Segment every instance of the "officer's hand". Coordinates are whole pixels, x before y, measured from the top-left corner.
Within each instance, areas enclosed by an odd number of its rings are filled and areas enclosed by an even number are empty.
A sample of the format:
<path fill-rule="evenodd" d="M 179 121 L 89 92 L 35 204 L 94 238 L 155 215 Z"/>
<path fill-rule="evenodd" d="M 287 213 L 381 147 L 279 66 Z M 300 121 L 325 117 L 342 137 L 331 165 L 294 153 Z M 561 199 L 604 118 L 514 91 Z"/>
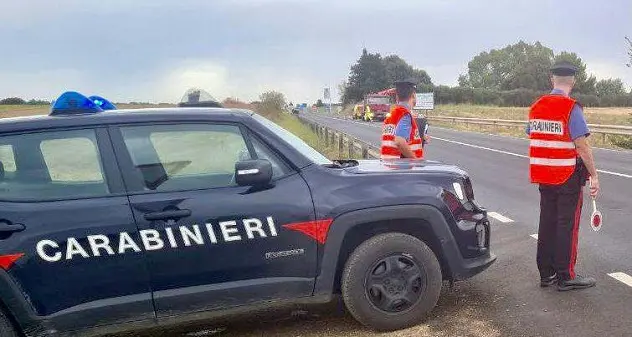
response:
<path fill-rule="evenodd" d="M 598 177 L 591 177 L 590 180 L 590 193 L 591 197 L 596 197 L 598 194 L 600 190 L 600 187 Z"/>

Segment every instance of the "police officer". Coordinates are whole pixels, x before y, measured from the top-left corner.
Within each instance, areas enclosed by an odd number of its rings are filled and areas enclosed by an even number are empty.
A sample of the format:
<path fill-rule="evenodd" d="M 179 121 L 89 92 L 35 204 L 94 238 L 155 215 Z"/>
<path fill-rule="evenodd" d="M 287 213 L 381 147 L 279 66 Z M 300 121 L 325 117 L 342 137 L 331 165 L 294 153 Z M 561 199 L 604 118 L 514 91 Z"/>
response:
<path fill-rule="evenodd" d="M 597 284 L 594 278 L 580 276 L 575 273 L 577 254 L 579 224 L 583 200 L 583 187 L 590 175 L 590 195 L 595 198 L 599 191 L 599 182 L 591 148 L 587 141 L 589 133 L 581 105 L 569 96 L 575 82 L 576 66 L 567 62 L 556 62 L 551 69 L 551 80 L 554 88 L 550 93 L 539 98 L 530 108 L 527 130 L 530 140 L 529 154 L 530 158 L 530 179 L 532 183 L 539 184 L 540 200 L 540 215 L 537 254 L 537 263 L 541 279 L 540 285 L 544 287 L 556 285 L 559 291 L 588 288 Z"/>
<path fill-rule="evenodd" d="M 415 104 L 416 97 L 415 93 L 416 87 L 414 80 L 410 79 L 395 82 L 396 96 L 396 104 L 394 105 L 384 121 L 383 127 L 381 147 L 381 159 L 388 159 L 407 158 L 420 159 L 423 157 L 422 141 L 417 123 L 413 117 L 411 111 Z"/>

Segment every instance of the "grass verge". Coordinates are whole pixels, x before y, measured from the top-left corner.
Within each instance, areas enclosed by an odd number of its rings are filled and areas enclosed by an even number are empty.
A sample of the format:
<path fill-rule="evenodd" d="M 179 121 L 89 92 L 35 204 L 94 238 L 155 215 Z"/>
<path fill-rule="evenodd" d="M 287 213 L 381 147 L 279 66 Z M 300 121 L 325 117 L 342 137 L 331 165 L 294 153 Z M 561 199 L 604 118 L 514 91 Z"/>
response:
<path fill-rule="evenodd" d="M 332 160 L 337 159 L 348 159 L 348 149 L 340 154 L 337 147 L 328 145 L 325 140 L 320 138 L 310 127 L 302 122 L 295 116 L 287 114 L 281 114 L 273 117 L 267 116 L 282 127 L 300 138 L 323 155 Z"/>
<path fill-rule="evenodd" d="M 434 116 L 453 117 L 464 117 L 498 119 L 521 120 L 526 120 L 528 117 L 528 108 L 467 105 L 437 105 L 436 109 L 426 114 L 431 118 Z M 595 124 L 624 125 L 632 125 L 632 109 L 628 108 L 585 108 L 585 117 L 588 123 Z M 509 136 L 521 138 L 527 138 L 523 127 L 514 127 L 492 126 L 473 124 L 469 124 L 462 122 L 446 122 L 432 121 L 433 125 L 459 130 Z M 590 138 L 591 144 L 597 147 L 616 149 L 632 149 L 632 137 L 628 136 L 611 135 L 593 134 Z"/>

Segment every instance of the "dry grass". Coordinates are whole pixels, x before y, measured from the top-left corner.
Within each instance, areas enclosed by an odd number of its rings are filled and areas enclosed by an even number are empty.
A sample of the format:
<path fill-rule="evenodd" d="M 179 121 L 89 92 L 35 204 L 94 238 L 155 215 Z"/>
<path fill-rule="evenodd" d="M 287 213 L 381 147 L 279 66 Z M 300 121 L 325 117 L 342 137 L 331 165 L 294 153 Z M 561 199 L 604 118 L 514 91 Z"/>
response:
<path fill-rule="evenodd" d="M 38 115 L 44 115 L 49 113 L 50 109 L 50 105 L 0 105 L 0 118 L 12 117 L 16 117 Z M 156 108 L 173 107 L 176 105 L 170 104 L 117 104 L 117 109 L 129 109 L 152 108 Z"/>
<path fill-rule="evenodd" d="M 428 113 L 428 116 L 447 116 L 466 117 L 516 120 L 526 120 L 528 116 L 528 108 L 516 107 L 505 107 L 474 105 L 437 105 L 434 110 Z M 585 115 L 588 123 L 599 124 L 632 125 L 632 108 L 585 108 Z"/>
<path fill-rule="evenodd" d="M 437 105 L 435 110 L 427 113 L 428 117 L 438 116 L 436 117 L 447 116 L 497 119 L 520 120 L 526 120 L 528 117 L 528 108 L 487 106 L 465 105 Z M 587 122 L 591 124 L 632 125 L 632 108 L 585 108 L 585 115 Z M 433 125 L 460 130 L 511 136 L 512 137 L 527 138 L 523 127 L 500 127 L 468 124 L 461 122 L 453 123 L 433 121 Z M 617 149 L 622 148 L 630 148 L 632 143 L 632 137 L 607 135 L 605 138 L 603 134 L 595 134 L 591 139 L 591 144 L 598 147 Z"/>

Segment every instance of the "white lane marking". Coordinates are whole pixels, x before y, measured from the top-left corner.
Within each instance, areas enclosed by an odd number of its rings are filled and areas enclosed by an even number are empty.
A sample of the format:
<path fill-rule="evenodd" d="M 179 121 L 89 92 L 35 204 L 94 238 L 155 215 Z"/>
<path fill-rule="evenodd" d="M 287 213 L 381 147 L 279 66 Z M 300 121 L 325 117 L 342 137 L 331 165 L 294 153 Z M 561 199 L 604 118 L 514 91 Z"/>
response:
<path fill-rule="evenodd" d="M 489 151 L 505 154 L 523 158 L 530 158 L 527 156 L 510 152 L 506 151 L 499 150 L 481 146 L 465 143 L 447 139 L 436 137 L 432 137 L 432 139 L 437 140 L 443 141 L 456 144 L 470 147 Z"/>
<path fill-rule="evenodd" d="M 506 151 L 485 147 L 471 144 L 452 140 L 438 137 L 432 137 L 430 138 L 442 141 L 456 144 L 489 151 L 504 154 L 522 158 L 529 158 L 528 156 Z M 597 172 L 616 176 L 626 178 L 632 179 L 632 175 L 625 174 L 611 171 L 598 169 Z M 363 125 L 369 125 L 363 123 L 347 120 L 352 123 Z M 343 120 L 337 118 L 326 116 L 322 116 L 327 118 L 334 119 Z"/>
<path fill-rule="evenodd" d="M 616 272 L 614 273 L 609 273 L 608 275 L 613 278 L 631 287 L 632 287 L 632 276 L 629 275 L 621 272 Z"/>
<path fill-rule="evenodd" d="M 513 220 L 502 215 L 496 212 L 488 212 L 488 215 L 491 217 L 495 218 L 495 219 L 504 223 L 508 223 L 513 222 Z"/>
<path fill-rule="evenodd" d="M 626 178 L 632 178 L 632 175 L 624 174 L 610 171 L 604 170 L 602 170 L 598 169 L 597 171 L 601 173 L 609 174 Z"/>
<path fill-rule="evenodd" d="M 499 150 L 481 146 L 465 143 L 447 139 L 436 137 L 431 138 L 434 139 L 470 147 L 499 153 L 504 154 L 510 155 L 523 158 L 529 158 L 528 156 L 506 151 Z M 632 175 L 625 174 L 611 171 L 598 169 L 597 172 L 621 177 L 626 178 L 632 178 Z"/>
<path fill-rule="evenodd" d="M 538 240 L 538 234 L 534 234 L 530 235 L 531 237 L 537 240 Z"/>

